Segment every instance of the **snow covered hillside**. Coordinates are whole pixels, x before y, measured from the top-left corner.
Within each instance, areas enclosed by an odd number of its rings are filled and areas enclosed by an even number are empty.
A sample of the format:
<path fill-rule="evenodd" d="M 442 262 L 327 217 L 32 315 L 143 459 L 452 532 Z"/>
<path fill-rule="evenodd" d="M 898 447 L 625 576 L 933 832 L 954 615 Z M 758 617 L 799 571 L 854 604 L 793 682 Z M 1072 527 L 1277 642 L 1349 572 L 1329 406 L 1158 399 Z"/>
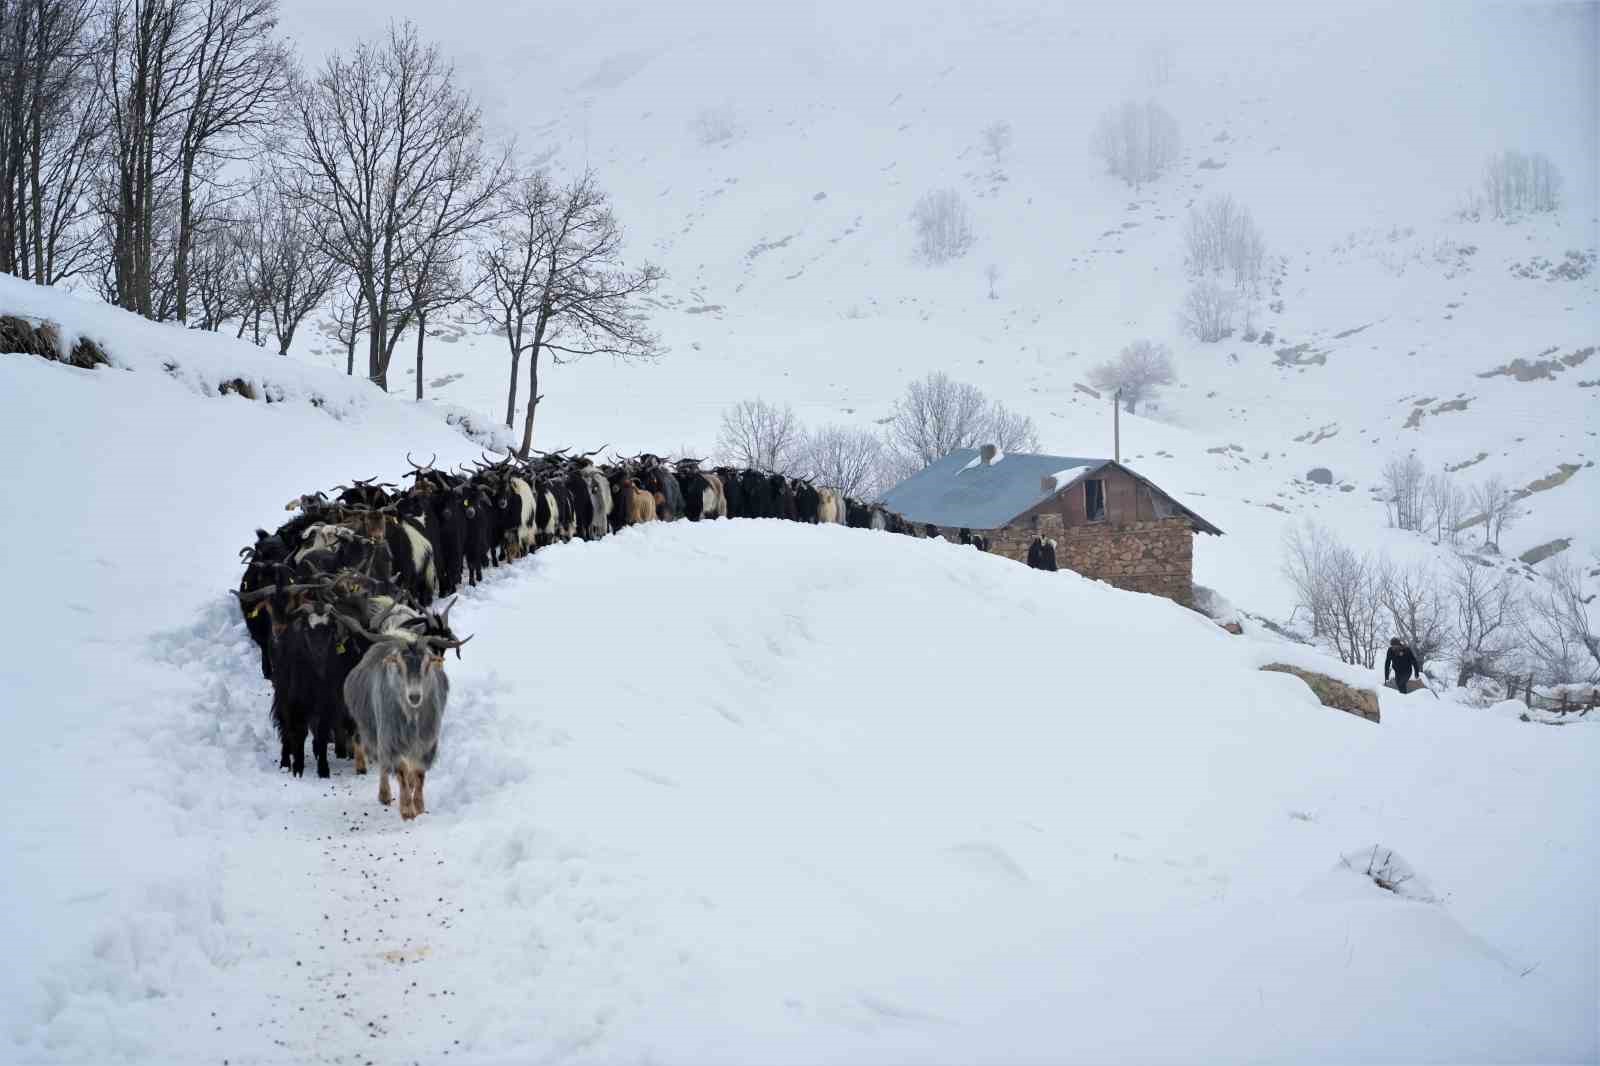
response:
<path fill-rule="evenodd" d="M 1199 552 L 1197 578 L 1261 613 L 1288 613 L 1274 557 L 1283 526 L 1309 515 L 1356 543 L 1405 553 L 1369 492 L 1387 458 L 1414 450 L 1431 471 L 1455 466 L 1464 485 L 1497 474 L 1519 489 L 1568 470 L 1561 485 L 1533 494 L 1502 546 L 1509 557 L 1565 537 L 1579 559 L 1595 548 L 1597 354 L 1527 380 L 1492 372 L 1516 360 L 1576 359 L 1600 340 L 1600 271 L 1569 279 L 1556 271 L 1567 255 L 1597 251 L 1600 15 L 1592 5 L 1427 5 L 1239 6 L 979 4 L 611 5 L 535 13 L 399 5 L 456 58 L 495 121 L 558 171 L 595 166 L 640 254 L 660 260 L 669 276 L 653 320 L 672 350 L 657 366 L 629 367 L 593 359 L 544 374 L 538 443 L 704 452 L 713 446 L 720 410 L 750 396 L 791 404 L 809 424 L 880 422 L 910 379 L 941 369 L 1032 415 L 1051 454 L 1109 455 L 1107 404 L 1080 391 L 1091 367 L 1139 336 L 1166 342 L 1176 351 L 1179 381 L 1148 414 L 1123 420 L 1124 451 L 1134 466 L 1233 534 Z M 1201 344 L 1181 336 L 1177 319 L 1185 288 L 1182 230 L 1189 206 L 1226 192 L 1253 213 L 1280 268 L 1251 321 L 1262 339 Z M 1095 120 L 1125 98 L 1156 98 L 1177 118 L 1185 149 L 1175 172 L 1136 192 L 1107 174 L 1087 149 Z M 1566 177 L 1566 211 L 1517 224 L 1453 218 L 1490 153 L 1510 146 L 1549 154 Z M 494 415 L 506 409 L 503 342 L 450 328 L 430 348 L 431 394 Z M 915 262 L 910 211 L 921 194 L 955 188 L 971 207 L 977 243 L 968 256 L 937 268 Z M 287 23 L 310 56 L 373 28 L 363 6 L 290 4 Z M 979 131 L 1000 118 L 1011 122 L 1015 143 L 996 160 L 984 154 Z M 342 368 L 344 353 L 309 329 L 296 354 Z M 1349 492 L 1304 481 L 1311 467 L 1328 467 Z M 703 144 L 701 117 L 727 138 Z M 993 301 L 984 273 L 999 268 Z"/>
<path fill-rule="evenodd" d="M 405 824 L 340 762 L 331 781 L 280 777 L 258 662 L 231 597 L 238 548 L 300 491 L 396 470 L 407 448 L 459 463 L 480 447 L 428 406 L 382 397 L 327 372 L 19 287 L 0 294 L 98 333 L 120 369 L 79 370 L 25 356 L 0 357 L 0 444 L 8 463 L 0 679 L 13 754 L 0 866 L 10 964 L 0 982 L 0 1058 L 21 1062 L 560 1061 L 564 1062 L 1406 1060 L 1576 1060 L 1596 1057 L 1596 913 L 1581 900 L 1599 860 L 1600 738 L 1593 729 L 1541 729 L 1423 697 L 1383 696 L 1381 726 L 1321 707 L 1299 680 L 1255 668 L 1295 650 L 1235 636 L 1173 604 L 937 542 L 775 522 L 680 523 L 542 551 L 463 597 L 451 622 L 476 638 L 449 667 L 453 689 L 426 817 Z M 255 403 L 161 367 L 175 359 L 326 400 Z"/>

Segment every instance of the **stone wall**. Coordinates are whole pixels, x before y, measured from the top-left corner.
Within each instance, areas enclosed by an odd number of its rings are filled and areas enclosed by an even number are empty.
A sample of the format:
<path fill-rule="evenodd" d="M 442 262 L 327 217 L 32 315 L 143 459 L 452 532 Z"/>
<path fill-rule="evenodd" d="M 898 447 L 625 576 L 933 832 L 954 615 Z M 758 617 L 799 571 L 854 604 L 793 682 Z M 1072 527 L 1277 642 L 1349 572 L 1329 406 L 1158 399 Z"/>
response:
<path fill-rule="evenodd" d="M 1039 532 L 1056 540 L 1058 565 L 1091 578 L 1103 580 L 1120 588 L 1163 596 L 1186 606 L 1193 606 L 1192 558 L 1194 534 L 1188 518 L 1178 517 L 1119 525 L 1096 524 L 1064 528 L 1059 514 L 1039 515 Z M 982 533 L 990 539 L 990 552 L 1024 563 L 1034 531 L 1031 527 L 1014 526 Z M 947 539 L 957 539 L 944 530 Z"/>

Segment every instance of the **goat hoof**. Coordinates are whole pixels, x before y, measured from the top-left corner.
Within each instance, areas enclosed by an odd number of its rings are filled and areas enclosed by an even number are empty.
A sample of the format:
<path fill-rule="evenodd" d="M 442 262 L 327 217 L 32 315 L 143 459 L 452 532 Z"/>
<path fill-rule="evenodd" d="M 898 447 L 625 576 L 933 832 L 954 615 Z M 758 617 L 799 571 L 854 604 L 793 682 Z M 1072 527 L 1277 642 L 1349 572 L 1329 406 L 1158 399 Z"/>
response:
<path fill-rule="evenodd" d="M 357 767 L 355 770 L 356 775 L 360 776 L 364 776 L 367 774 L 367 770 L 364 766 L 362 767 Z"/>
<path fill-rule="evenodd" d="M 317 766 L 317 776 L 320 778 L 331 778 L 331 768 L 325 763 L 319 763 Z"/>

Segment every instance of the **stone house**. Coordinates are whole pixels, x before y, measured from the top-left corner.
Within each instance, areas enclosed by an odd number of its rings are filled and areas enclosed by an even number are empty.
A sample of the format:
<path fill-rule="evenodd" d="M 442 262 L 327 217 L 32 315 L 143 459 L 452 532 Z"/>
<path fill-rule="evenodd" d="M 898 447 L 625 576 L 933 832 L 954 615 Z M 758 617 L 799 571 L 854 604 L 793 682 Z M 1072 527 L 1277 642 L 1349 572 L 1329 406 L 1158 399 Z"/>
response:
<path fill-rule="evenodd" d="M 1058 565 L 1126 589 L 1164 596 L 1187 606 L 1193 606 L 1193 543 L 1196 532 L 1220 536 L 1222 531 L 1128 467 L 1114 460 L 1029 454 L 1004 454 L 988 444 L 979 449 L 959 449 L 885 493 L 882 504 L 920 526 L 935 525 L 941 537 L 957 542 L 963 529 L 988 538 L 990 551 L 1022 562 L 1035 531 L 1056 540 Z"/>

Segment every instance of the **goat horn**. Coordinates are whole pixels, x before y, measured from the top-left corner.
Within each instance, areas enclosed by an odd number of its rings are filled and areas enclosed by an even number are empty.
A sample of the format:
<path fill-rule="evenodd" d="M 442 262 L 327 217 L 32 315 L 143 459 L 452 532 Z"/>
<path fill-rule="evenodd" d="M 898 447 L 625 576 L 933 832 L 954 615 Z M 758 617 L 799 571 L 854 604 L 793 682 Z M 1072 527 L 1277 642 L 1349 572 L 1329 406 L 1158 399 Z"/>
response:
<path fill-rule="evenodd" d="M 232 590 L 242 603 L 253 603 L 272 595 L 279 590 L 286 593 L 319 590 L 331 587 L 332 582 L 302 583 L 285 585 L 280 588 L 276 586 L 269 588 L 256 590 L 246 593 Z"/>
<path fill-rule="evenodd" d="M 475 636 L 475 634 L 463 639 L 457 639 L 434 636 L 422 638 L 424 642 L 441 650 L 455 649 L 459 661 L 461 659 L 460 648 Z"/>
<path fill-rule="evenodd" d="M 385 640 L 384 636 L 372 633 L 359 622 L 345 613 L 336 610 L 331 612 L 336 620 L 341 624 L 374 644 L 379 643 Z"/>

